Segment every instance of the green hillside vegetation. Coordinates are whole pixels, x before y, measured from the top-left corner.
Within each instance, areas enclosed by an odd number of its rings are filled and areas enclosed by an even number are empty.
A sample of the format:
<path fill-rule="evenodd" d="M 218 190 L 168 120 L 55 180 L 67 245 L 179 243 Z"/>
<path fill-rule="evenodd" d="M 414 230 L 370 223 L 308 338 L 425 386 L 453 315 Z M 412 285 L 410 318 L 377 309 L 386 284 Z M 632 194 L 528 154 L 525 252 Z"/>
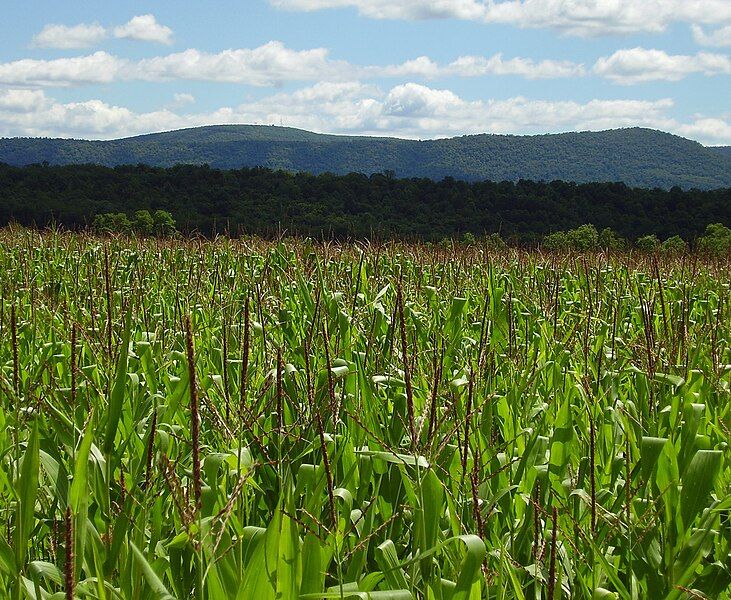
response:
<path fill-rule="evenodd" d="M 715 151 L 727 157 L 731 158 L 731 146 L 722 146 L 720 147 L 716 147 L 710 148 Z"/>
<path fill-rule="evenodd" d="M 180 166 L 169 168 L 130 166 L 111 168 L 93 165 L 12 167 L 0 164 L 0 224 L 16 221 L 24 225 L 46 225 L 54 222 L 76 229 L 91 225 L 99 214 L 123 213 L 132 218 L 137 211 L 168 211 L 183 233 L 195 231 L 208 235 L 225 232 L 270 235 L 287 234 L 331 238 L 410 238 L 430 241 L 499 232 L 508 242 L 535 243 L 548 234 L 592 224 L 600 231 L 608 227 L 624 239 L 633 240 L 645 235 L 655 235 L 662 241 L 677 234 L 688 241 L 702 234 L 709 223 L 731 224 L 731 188 L 709 191 L 692 191 L 632 188 L 620 183 L 579 184 L 562 182 L 463 182 L 450 177 L 439 181 L 421 178 L 399 179 L 389 174 L 309 175 L 261 169 L 218 170 L 203 166 Z"/>
<path fill-rule="evenodd" d="M 204 164 L 225 169 L 260 166 L 297 172 L 346 174 L 352 172 L 368 174 L 391 171 L 400 177 L 426 177 L 438 179 L 448 176 L 469 181 L 488 180 L 498 181 L 527 179 L 541 181 L 563 180 L 579 182 L 620 181 L 632 186 L 671 188 L 676 185 L 686 189 L 695 188 L 708 189 L 731 186 L 731 160 L 720 151 L 683 138 L 653 130 L 639 128 L 605 131 L 532 136 L 476 135 L 447 139 L 421 141 L 386 138 L 322 135 L 296 129 L 268 126 L 231 125 L 205 127 L 153 134 L 111 141 L 95 141 L 25 138 L 0 139 L 0 162 L 21 165 L 47 162 L 53 165 L 89 163 L 111 166 L 140 163 L 165 167 L 180 164 Z"/>

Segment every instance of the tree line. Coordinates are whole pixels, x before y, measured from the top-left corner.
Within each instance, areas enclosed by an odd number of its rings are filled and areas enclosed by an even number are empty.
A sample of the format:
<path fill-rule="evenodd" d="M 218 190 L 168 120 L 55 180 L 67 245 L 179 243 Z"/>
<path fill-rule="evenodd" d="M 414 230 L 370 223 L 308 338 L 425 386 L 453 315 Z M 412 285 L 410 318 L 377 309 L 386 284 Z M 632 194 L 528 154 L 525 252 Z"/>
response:
<path fill-rule="evenodd" d="M 654 234 L 643 235 L 633 241 L 621 237 L 612 228 L 605 228 L 599 232 L 593 224 L 586 224 L 572 230 L 555 232 L 546 236 L 541 242 L 541 246 L 546 249 L 556 250 L 594 251 L 599 250 L 622 251 L 633 249 L 648 252 L 659 252 L 667 254 L 681 254 L 687 252 L 691 249 L 691 244 L 678 235 L 674 235 L 662 241 Z M 720 255 L 731 251 L 731 229 L 720 223 L 712 223 L 707 226 L 703 235 L 693 241 L 693 248 L 707 254 Z"/>
<path fill-rule="evenodd" d="M 44 226 L 55 222 L 72 229 L 94 226 L 112 230 L 115 217 L 125 229 L 123 214 L 132 229 L 155 227 L 155 215 L 169 214 L 168 229 L 172 221 L 182 233 L 277 235 L 283 233 L 321 238 L 401 238 L 437 242 L 445 238 L 482 237 L 496 234 L 508 243 L 533 244 L 543 241 L 556 247 L 576 245 L 565 236 L 589 222 L 611 247 L 610 231 L 617 238 L 635 242 L 649 235 L 645 243 L 668 241 L 676 236 L 686 243 L 704 237 L 708 223 L 731 226 L 731 189 L 697 190 L 632 188 L 621 183 L 522 182 L 465 182 L 448 177 L 438 181 L 420 178 L 398 179 L 391 173 L 345 175 L 292 173 L 261 168 L 222 170 L 190 165 L 160 168 L 141 165 L 110 168 L 93 165 L 12 167 L 0 163 L 0 225 L 14 221 L 24 225 Z M 146 210 L 153 224 L 146 219 L 134 216 Z"/>

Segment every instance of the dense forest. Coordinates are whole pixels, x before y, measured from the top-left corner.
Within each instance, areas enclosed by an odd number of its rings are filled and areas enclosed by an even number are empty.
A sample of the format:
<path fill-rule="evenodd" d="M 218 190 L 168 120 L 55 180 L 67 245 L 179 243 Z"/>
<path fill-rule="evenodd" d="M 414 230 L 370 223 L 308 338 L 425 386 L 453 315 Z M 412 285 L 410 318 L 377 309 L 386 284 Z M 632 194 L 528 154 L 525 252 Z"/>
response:
<path fill-rule="evenodd" d="M 499 135 L 477 135 L 422 141 L 385 138 L 323 135 L 295 129 L 269 126 L 231 125 L 195 128 L 108 141 L 93 141 L 29 138 L 0 139 L 0 162 L 18 166 L 47 162 L 52 165 L 93 163 L 108 166 L 143 163 L 154 166 L 169 167 L 179 164 L 204 164 L 223 169 L 260 166 L 294 172 L 347 174 L 353 172 L 368 174 L 389 171 L 402 178 L 423 177 L 437 180 L 448 177 L 470 181 L 564 180 L 585 183 L 600 181 L 621 181 L 630 186 L 668 189 L 672 187 L 708 189 L 731 186 L 731 154 L 676 136 L 648 129 L 636 128 L 606 131 L 527 136 Z"/>
<path fill-rule="evenodd" d="M 731 224 L 731 188 L 712 191 L 632 188 L 621 183 L 517 182 L 466 182 L 447 177 L 439 181 L 421 178 L 398 179 L 390 173 L 370 175 L 295 174 L 261 168 L 230 170 L 219 170 L 204 166 L 151 167 L 140 165 L 111 168 L 96 165 L 11 167 L 0 163 L 0 225 L 13 221 L 28 225 L 45 225 L 55 222 L 74 229 L 90 225 L 101 213 L 123 213 L 130 215 L 141 210 L 170 212 L 181 232 L 197 231 L 205 235 L 224 232 L 272 235 L 281 232 L 318 237 L 356 238 L 397 237 L 430 240 L 498 232 L 508 241 L 530 243 L 550 233 L 592 223 L 597 229 L 610 228 L 621 236 L 633 240 L 650 234 L 662 239 L 677 235 L 689 241 L 702 234 L 709 223 Z"/>

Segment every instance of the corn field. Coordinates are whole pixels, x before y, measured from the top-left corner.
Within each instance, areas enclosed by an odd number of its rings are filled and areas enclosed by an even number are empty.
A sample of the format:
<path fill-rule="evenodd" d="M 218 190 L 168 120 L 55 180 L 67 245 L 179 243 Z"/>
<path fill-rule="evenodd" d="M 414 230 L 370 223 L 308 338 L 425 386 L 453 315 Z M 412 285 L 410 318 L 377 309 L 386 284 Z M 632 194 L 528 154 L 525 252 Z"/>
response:
<path fill-rule="evenodd" d="M 15 229 L 0 230 L 0 596 L 15 599 L 280 599 L 361 598 L 386 599 L 731 598 L 731 265 L 727 258 L 552 254 L 395 244 L 341 245 L 289 240 L 143 240 Z"/>

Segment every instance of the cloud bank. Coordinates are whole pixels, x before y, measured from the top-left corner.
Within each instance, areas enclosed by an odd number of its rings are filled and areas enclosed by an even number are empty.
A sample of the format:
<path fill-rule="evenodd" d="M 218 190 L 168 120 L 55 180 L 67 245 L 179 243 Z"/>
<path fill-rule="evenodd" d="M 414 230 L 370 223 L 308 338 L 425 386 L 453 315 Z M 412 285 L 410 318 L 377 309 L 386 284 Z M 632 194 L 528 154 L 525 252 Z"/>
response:
<path fill-rule="evenodd" d="M 579 78 L 592 74 L 622 85 L 630 85 L 653 81 L 677 81 L 693 74 L 712 76 L 731 74 L 731 58 L 724 54 L 701 52 L 694 55 L 672 55 L 660 50 L 639 48 L 622 49 L 609 56 L 599 58 L 589 70 L 582 64 L 569 61 L 517 57 L 505 58 L 501 52 L 492 56 L 464 55 L 447 64 L 440 64 L 426 55 L 394 65 L 355 65 L 343 60 L 332 59 L 327 48 L 295 50 L 278 41 L 271 41 L 256 48 L 229 49 L 214 53 L 194 49 L 133 61 L 101 51 L 82 56 L 46 60 L 38 59 L 24 59 L 0 64 L 0 85 L 37 87 L 52 86 L 64 87 L 135 80 L 154 82 L 184 80 L 240 84 L 260 87 L 277 86 L 287 82 L 306 81 L 343 81 L 385 78 L 411 78 L 434 79 L 454 77 L 513 76 L 529 79 Z"/>
<path fill-rule="evenodd" d="M 389 0 L 269 0 L 271 5 L 285 10 L 306 11 L 340 8 L 354 8 L 362 15 L 370 18 L 416 20 L 448 18 L 489 23 L 508 24 L 524 28 L 550 28 L 572 35 L 587 37 L 641 33 L 656 33 L 664 31 L 673 23 L 678 22 L 704 25 L 731 24 L 731 3 L 726 0 L 403 0 L 396 2 Z"/>
<path fill-rule="evenodd" d="M 433 138 L 475 133 L 519 133 L 526 134 L 639 126 L 652 127 L 698 139 L 709 144 L 731 144 L 731 123 L 721 118 L 698 117 L 689 122 L 679 122 L 671 116 L 673 101 L 669 99 L 647 100 L 591 100 L 586 102 L 542 100 L 517 97 L 482 101 L 465 99 L 451 91 L 409 82 L 383 90 L 374 85 L 360 82 L 323 82 L 289 93 L 276 93 L 257 100 L 208 112 L 182 112 L 182 104 L 148 112 L 137 112 L 96 99 L 66 103 L 58 102 L 41 90 L 15 89 L 0 89 L 0 136 L 51 136 L 107 139 L 155 131 L 212 124 L 240 123 L 281 124 L 317 131 L 348 134 L 387 135 L 414 138 Z"/>

